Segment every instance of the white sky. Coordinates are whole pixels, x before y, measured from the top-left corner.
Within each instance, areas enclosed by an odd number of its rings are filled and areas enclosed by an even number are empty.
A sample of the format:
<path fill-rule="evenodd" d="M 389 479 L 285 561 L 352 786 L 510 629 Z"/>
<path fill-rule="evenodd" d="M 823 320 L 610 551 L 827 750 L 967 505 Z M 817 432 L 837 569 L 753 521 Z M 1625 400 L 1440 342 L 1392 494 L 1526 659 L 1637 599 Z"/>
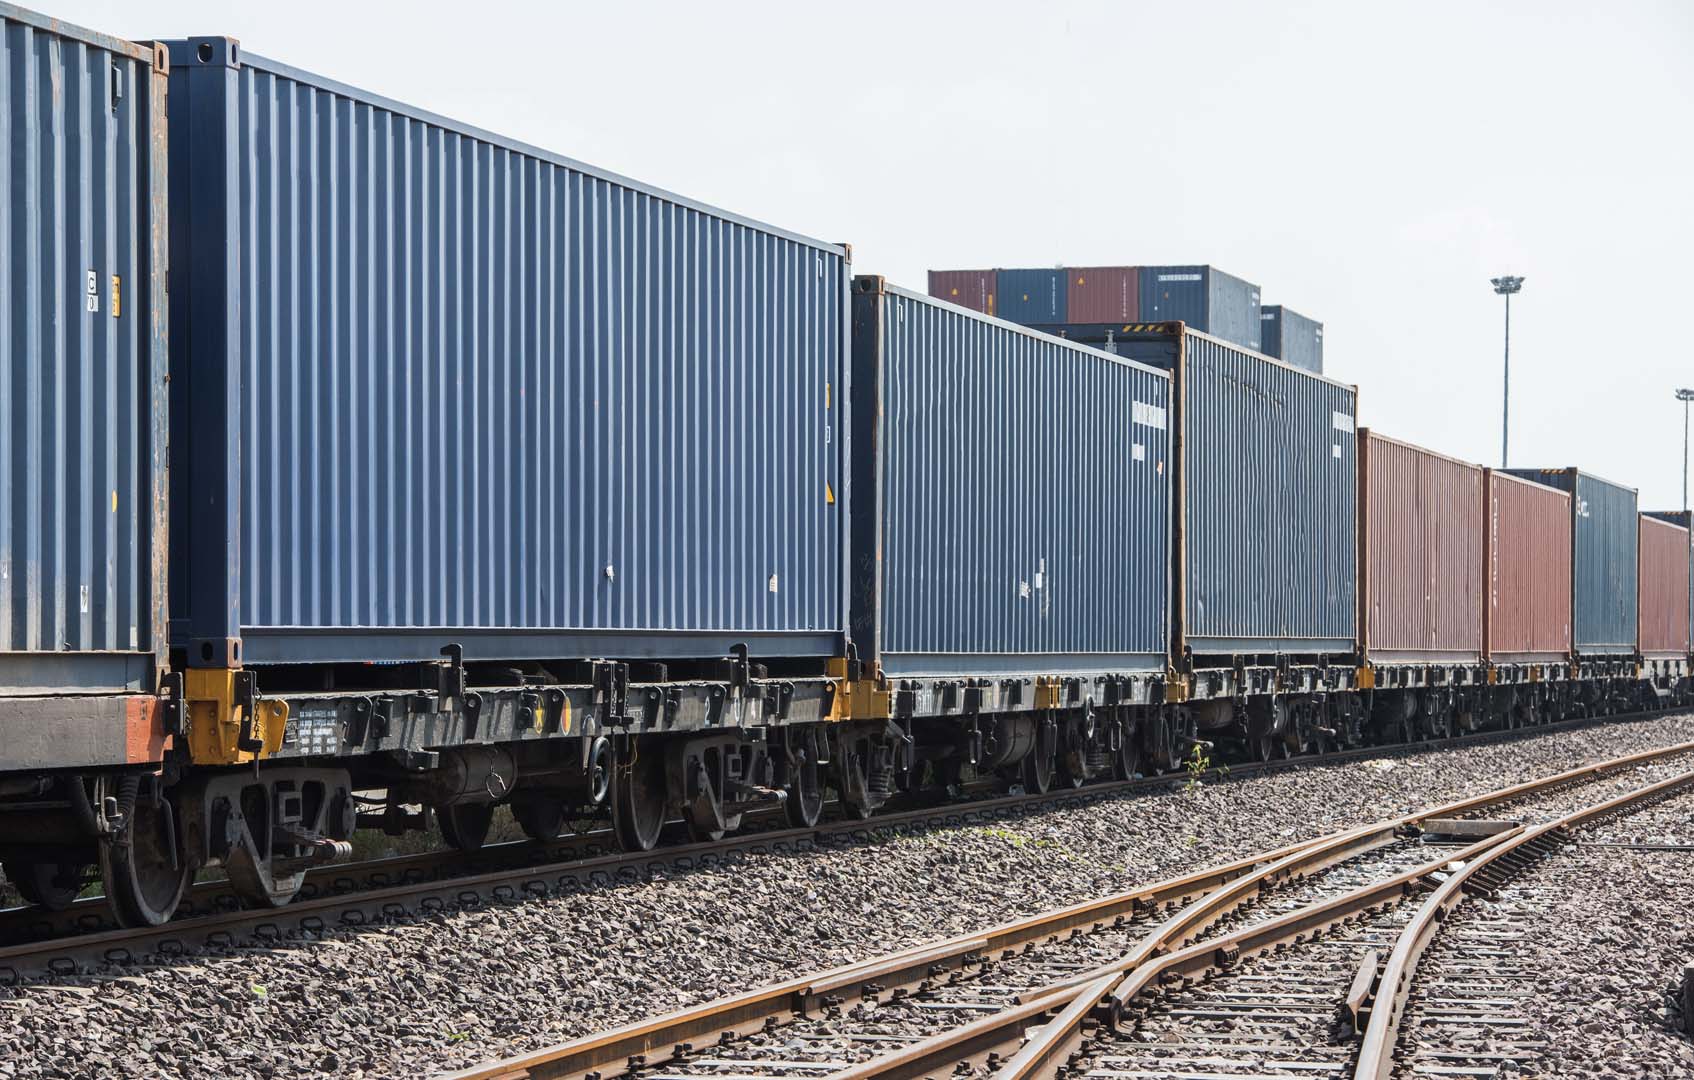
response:
<path fill-rule="evenodd" d="M 130 38 L 228 33 L 252 50 L 803 233 L 853 244 L 855 269 L 921 289 L 929 267 L 1209 262 L 1261 284 L 1266 303 L 1284 303 L 1325 322 L 1327 371 L 1359 384 L 1361 422 L 1462 457 L 1498 463 L 1502 308 L 1487 279 L 1506 271 L 1527 277 L 1513 308 L 1513 464 L 1580 466 L 1639 487 L 1644 509 L 1681 505 L 1681 411 L 1671 392 L 1694 377 L 1694 3 L 1147 3 L 635 4 L 293 2 L 237 5 L 187 0 L 57 0 L 50 14 Z"/>

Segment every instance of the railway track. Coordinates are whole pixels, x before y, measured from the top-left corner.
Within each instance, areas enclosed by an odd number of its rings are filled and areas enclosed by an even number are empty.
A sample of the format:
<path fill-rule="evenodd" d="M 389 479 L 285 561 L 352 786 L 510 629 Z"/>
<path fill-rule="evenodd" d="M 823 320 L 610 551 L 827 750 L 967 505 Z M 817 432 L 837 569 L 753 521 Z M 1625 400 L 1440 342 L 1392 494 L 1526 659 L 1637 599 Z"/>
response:
<path fill-rule="evenodd" d="M 492 845 L 472 854 L 447 850 L 314 869 L 296 900 L 280 909 L 243 907 L 226 881 L 197 883 L 180 917 L 161 927 L 118 928 L 103 898 L 84 898 L 60 913 L 34 907 L 0 910 L 0 983 L 15 983 L 41 974 L 68 975 L 98 964 L 131 962 L 152 951 L 179 956 L 201 948 L 229 948 L 246 940 L 277 941 L 290 935 L 320 933 L 333 926 L 354 926 L 414 914 L 570 893 L 612 880 L 624 871 L 671 865 L 685 868 L 734 854 L 801 850 L 827 837 L 972 825 L 1034 810 L 1081 806 L 1130 791 L 1162 789 L 1198 778 L 1209 781 L 1378 757 L 1388 752 L 1415 753 L 1509 741 L 1657 715 L 1642 713 L 1479 733 L 1444 740 L 1215 767 L 1195 774 L 1179 773 L 1100 783 L 1038 795 L 994 795 L 882 813 L 867 822 L 836 813 L 812 829 L 785 828 L 780 811 L 752 818 L 748 829 L 717 841 L 689 843 L 636 854 L 618 851 L 610 829 L 600 829 L 545 844 L 523 841 Z"/>
<path fill-rule="evenodd" d="M 1282 848 L 1107 898 L 771 986 L 451 1075 L 454 1080 L 614 1080 L 620 1076 L 648 1080 L 888 1080 L 976 1072 L 1019 1078 L 1060 1069 L 1110 1080 L 1223 1076 L 1298 1051 L 1298 1069 L 1252 1075 L 1340 1075 L 1351 1049 L 1328 1050 L 1338 1009 L 1358 980 L 1359 953 L 1388 955 L 1397 934 L 1413 921 L 1407 905 L 1457 861 L 1470 865 L 1497 846 L 1530 852 L 1569 820 L 1562 807 L 1581 791 L 1668 772 L 1658 791 L 1694 783 L 1677 758 L 1694 748 L 1691 744 L 1621 758 Z M 1556 824 L 1530 827 L 1479 821 L 1477 815 L 1510 805 L 1527 814 L 1540 802 Z M 1459 846 L 1432 847 L 1414 839 L 1435 829 L 1482 835 Z M 1295 1045 L 1280 1041 L 1274 1030 L 1304 1023 L 1315 1033 Z M 1215 1036 L 1262 1020 L 1271 1026 L 1230 1039 L 1228 1058 Z M 1249 967 L 1259 952 L 1291 969 L 1258 976 Z M 1165 1024 L 1152 1046 L 1136 1034 Z M 1234 979 L 1227 991 L 1201 979 Z M 1195 1030 L 1209 1031 L 1212 1043 L 1195 1042 Z M 1352 1015 L 1370 1016 L 1361 997 Z M 1609 798 L 1619 808 L 1637 794 Z"/>
<path fill-rule="evenodd" d="M 1510 882 L 1488 881 L 1489 867 L 1478 866 L 1473 877 L 1454 883 L 1460 892 L 1451 899 L 1431 897 L 1441 913 L 1421 928 L 1421 938 L 1408 944 L 1405 962 L 1393 974 L 1393 1011 L 1383 1017 L 1369 1064 L 1373 1078 L 1418 1077 L 1482 1078 L 1534 1064 L 1548 1049 L 1547 1030 L 1529 1006 L 1534 985 L 1543 974 L 1532 941 L 1555 921 L 1573 883 L 1553 865 L 1528 869 Z M 1602 813 L 1583 823 L 1576 847 L 1607 853 L 1680 858 L 1694 845 L 1662 842 L 1667 835 L 1687 839 L 1694 798 L 1684 790 L 1655 803 L 1644 800 L 1627 814 Z M 1452 918 L 1458 900 L 1482 895 L 1489 903 L 1468 907 Z M 1496 863 L 1513 858 L 1508 844 L 1493 852 Z"/>

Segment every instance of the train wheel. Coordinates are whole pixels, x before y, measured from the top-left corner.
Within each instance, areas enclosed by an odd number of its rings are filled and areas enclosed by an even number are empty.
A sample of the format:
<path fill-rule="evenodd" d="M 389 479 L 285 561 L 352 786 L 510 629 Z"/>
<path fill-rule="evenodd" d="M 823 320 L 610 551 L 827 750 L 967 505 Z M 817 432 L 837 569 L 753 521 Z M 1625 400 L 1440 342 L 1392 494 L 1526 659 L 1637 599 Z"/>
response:
<path fill-rule="evenodd" d="M 1267 762 L 1277 759 L 1277 745 L 1283 741 L 1275 732 L 1268 730 L 1258 735 L 1249 737 L 1247 741 L 1250 755 L 1254 762 Z"/>
<path fill-rule="evenodd" d="M 255 859 L 243 844 L 231 851 L 226 867 L 229 880 L 237 894 L 259 907 L 279 908 L 291 903 L 304 883 L 305 871 L 300 870 L 278 876 L 270 859 Z"/>
<path fill-rule="evenodd" d="M 1143 767 L 1142 754 L 1139 731 L 1132 728 L 1122 733 L 1117 752 L 1114 756 L 1114 770 L 1118 779 L 1128 780 L 1133 779 L 1141 773 Z"/>
<path fill-rule="evenodd" d="M 513 802 L 514 816 L 525 835 L 536 842 L 545 843 L 558 837 L 564 823 L 565 807 L 562 800 L 548 797 L 539 797 Z"/>
<path fill-rule="evenodd" d="M 69 908 L 83 888 L 90 865 L 80 862 L 28 862 L 9 860 L 1 864 L 6 877 L 26 902 L 53 911 L 62 911 Z"/>
<path fill-rule="evenodd" d="M 472 853 L 480 849 L 485 842 L 491 825 L 494 806 L 490 803 L 460 803 L 437 808 L 438 825 L 445 841 L 452 847 L 464 853 Z"/>
<path fill-rule="evenodd" d="M 615 768 L 612 786 L 612 818 L 614 831 L 622 848 L 627 851 L 649 851 L 656 846 L 665 823 L 668 799 L 664 756 L 656 745 L 642 740 L 630 739 L 620 751 L 620 758 L 627 752 L 630 761 L 619 760 Z"/>
<path fill-rule="evenodd" d="M 787 797 L 784 801 L 785 813 L 790 824 L 797 828 L 811 828 L 817 825 L 821 817 L 824 801 L 823 782 L 815 755 L 808 750 L 798 765 L 792 769 L 792 775 L 785 789 Z"/>
<path fill-rule="evenodd" d="M 180 903 L 192 875 L 193 867 L 177 848 L 175 812 L 168 800 L 136 796 L 140 778 L 130 777 L 121 781 L 119 804 L 129 801 L 133 805 L 114 836 L 100 844 L 100 863 L 106 895 L 120 924 L 126 927 L 157 926 L 169 921 Z"/>
<path fill-rule="evenodd" d="M 1025 756 L 1021 768 L 1022 785 L 1027 793 L 1039 795 L 1047 793 L 1052 787 L 1056 770 L 1055 751 L 1052 735 L 1044 731 L 1037 734 L 1035 747 Z"/>

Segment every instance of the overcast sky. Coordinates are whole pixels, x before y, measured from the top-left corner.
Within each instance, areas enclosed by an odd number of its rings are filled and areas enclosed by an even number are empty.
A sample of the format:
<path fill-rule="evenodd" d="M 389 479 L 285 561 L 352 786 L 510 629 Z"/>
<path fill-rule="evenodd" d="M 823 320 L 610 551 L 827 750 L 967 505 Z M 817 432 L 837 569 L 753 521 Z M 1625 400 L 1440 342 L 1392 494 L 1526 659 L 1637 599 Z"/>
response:
<path fill-rule="evenodd" d="M 853 244 L 854 268 L 922 289 L 929 267 L 1209 262 L 1262 285 L 1265 303 L 1284 303 L 1325 322 L 1328 372 L 1359 385 L 1361 422 L 1465 458 L 1498 464 L 1502 311 L 1487 279 L 1507 271 L 1527 278 L 1513 309 L 1513 465 L 1578 465 L 1639 487 L 1644 509 L 1681 505 L 1682 409 L 1672 392 L 1694 375 L 1694 3 L 1358 4 L 1157 3 L 647 4 L 369 2 L 228 4 L 182 0 L 58 0 L 48 13 L 130 38 L 229 33 L 252 50 L 810 235 Z"/>

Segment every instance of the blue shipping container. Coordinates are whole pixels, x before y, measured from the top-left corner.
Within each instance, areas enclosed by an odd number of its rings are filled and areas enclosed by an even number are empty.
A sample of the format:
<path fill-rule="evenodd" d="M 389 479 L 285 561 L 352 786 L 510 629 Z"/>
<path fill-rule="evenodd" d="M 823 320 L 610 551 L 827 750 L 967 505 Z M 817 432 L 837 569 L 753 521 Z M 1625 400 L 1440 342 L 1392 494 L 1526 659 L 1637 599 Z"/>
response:
<path fill-rule="evenodd" d="M 754 655 L 840 655 L 846 620 L 845 370 L 849 273 L 846 249 L 781 231 L 246 53 L 225 37 L 169 42 L 174 290 L 171 318 L 172 403 L 181 411 L 173 451 L 176 615 L 173 632 L 196 664 L 437 659 L 443 645 L 459 643 L 467 659 L 716 657 L 745 642 Z"/>
<path fill-rule="evenodd" d="M 1140 275 L 1140 318 L 1146 322 L 1181 321 L 1192 328 L 1254 351 L 1260 351 L 1260 288 L 1254 284 L 1206 265 L 1142 267 Z"/>
<path fill-rule="evenodd" d="M 1572 468 L 1550 469 L 1513 469 L 1503 470 L 1573 494 L 1573 646 L 1578 656 L 1629 655 L 1637 651 L 1638 510 L 1636 490 Z"/>
<path fill-rule="evenodd" d="M 862 659 L 878 661 L 890 675 L 1162 671 L 1167 658 L 1171 512 L 1170 377 L 1165 373 L 889 286 L 879 277 L 860 277 L 854 296 L 854 640 Z"/>
<path fill-rule="evenodd" d="M 1357 541 L 1356 388 L 1299 370 L 1194 331 L 1152 326 L 1127 328 L 1113 345 L 1119 354 L 1175 371 L 1180 440 L 1177 455 L 1181 524 L 1182 627 L 1177 643 L 1202 661 L 1247 654 L 1320 655 L 1338 658 L 1356 651 Z"/>
<path fill-rule="evenodd" d="M 1066 322 L 1068 284 L 1066 271 L 1061 269 L 998 270 L 998 315 L 1002 318 L 1025 325 Z"/>
<path fill-rule="evenodd" d="M 1266 305 L 1261 308 L 1261 352 L 1297 367 L 1319 374 L 1323 374 L 1323 324 L 1281 305 Z"/>
<path fill-rule="evenodd" d="M 165 70 L 156 51 L 0 3 L 0 144 L 8 149 L 0 168 L 0 685 L 0 695 L 154 692 L 164 644 L 165 347 L 161 320 L 165 297 Z"/>

